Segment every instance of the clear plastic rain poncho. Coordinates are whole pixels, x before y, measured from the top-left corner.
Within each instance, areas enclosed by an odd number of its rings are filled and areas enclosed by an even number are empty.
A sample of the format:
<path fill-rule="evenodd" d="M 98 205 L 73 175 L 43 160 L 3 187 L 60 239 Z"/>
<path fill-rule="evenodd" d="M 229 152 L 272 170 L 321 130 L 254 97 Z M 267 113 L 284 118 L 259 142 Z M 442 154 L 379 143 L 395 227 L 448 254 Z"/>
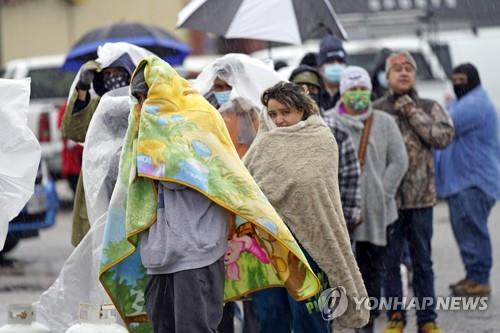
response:
<path fill-rule="evenodd" d="M 147 56 L 152 54 L 151 52 L 135 45 L 124 42 L 119 42 L 115 43 L 107 43 L 99 47 L 97 53 L 98 57 L 95 61 L 99 64 L 101 69 L 103 69 L 107 67 L 117 60 L 121 56 L 125 53 L 129 55 L 133 63 L 137 65 L 140 61 Z M 68 95 L 68 100 L 70 100 L 75 90 L 76 85 L 78 82 L 80 74 L 80 71 L 78 71 L 73 82 Z M 92 98 L 96 97 L 98 95 L 91 89 L 90 91 Z"/>
<path fill-rule="evenodd" d="M 0 79 L 0 123 L 2 127 L 0 134 L 0 250 L 3 249 L 8 229 L 8 223 L 18 215 L 33 193 L 35 180 L 41 156 L 41 147 L 36 138 L 27 125 L 27 118 L 29 106 L 30 90 L 30 79 L 14 80 Z"/>
<path fill-rule="evenodd" d="M 280 75 L 267 65 L 261 61 L 243 54 L 228 54 L 216 60 L 205 68 L 193 82 L 193 86 L 204 96 L 208 94 L 212 89 L 215 78 L 220 78 L 232 86 L 230 100 L 238 97 L 242 97 L 250 100 L 252 104 L 262 108 L 260 97 L 265 90 L 278 82 L 283 80 Z"/>
<path fill-rule="evenodd" d="M 242 158 L 252 143 L 255 137 L 259 127 L 259 108 L 256 106 L 249 100 L 242 97 L 237 97 L 222 105 L 219 109 L 221 115 L 224 120 L 232 141 L 241 159 Z"/>
<path fill-rule="evenodd" d="M 103 95 L 89 125 L 84 148 L 82 169 L 88 215 L 91 228 L 87 234 L 75 249 L 65 263 L 58 277 L 51 287 L 42 294 L 40 300 L 35 304 L 39 320 L 49 326 L 53 333 L 63 333 L 78 319 L 78 308 L 80 303 L 103 304 L 111 303 L 98 279 L 99 261 L 109 201 L 117 178 L 121 150 L 128 125 L 128 118 L 130 107 L 129 87 L 124 87 L 109 92 Z M 128 52 L 135 64 L 151 53 L 138 47 L 125 43 L 106 44 L 98 50 L 99 62 L 104 66 L 112 62 L 123 53 Z"/>

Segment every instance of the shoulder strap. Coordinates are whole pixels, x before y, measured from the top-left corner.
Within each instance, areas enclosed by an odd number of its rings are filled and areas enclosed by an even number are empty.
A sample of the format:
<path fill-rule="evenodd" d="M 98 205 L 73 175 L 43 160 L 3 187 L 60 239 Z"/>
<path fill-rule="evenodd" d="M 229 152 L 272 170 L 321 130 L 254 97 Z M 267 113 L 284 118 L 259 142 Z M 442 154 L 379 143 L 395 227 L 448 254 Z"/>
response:
<path fill-rule="evenodd" d="M 371 129 L 373 122 L 373 114 L 371 114 L 366 120 L 364 124 L 364 127 L 361 138 L 358 151 L 358 159 L 360 164 L 361 170 L 362 171 L 363 171 L 365 163 L 366 154 L 368 146 L 369 138 Z"/>

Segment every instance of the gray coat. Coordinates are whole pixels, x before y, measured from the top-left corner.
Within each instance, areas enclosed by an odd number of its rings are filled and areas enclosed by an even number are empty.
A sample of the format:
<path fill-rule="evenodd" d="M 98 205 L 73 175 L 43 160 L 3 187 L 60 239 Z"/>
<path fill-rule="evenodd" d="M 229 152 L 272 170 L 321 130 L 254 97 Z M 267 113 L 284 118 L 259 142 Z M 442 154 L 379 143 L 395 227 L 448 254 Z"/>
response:
<path fill-rule="evenodd" d="M 387 114 L 376 110 L 370 110 L 361 116 L 351 116 L 344 114 L 339 114 L 337 109 L 332 109 L 326 112 L 326 117 L 334 117 L 346 127 L 357 149 L 358 150 L 364 126 L 363 122 L 373 111 L 374 119 L 370 134 L 369 143 L 365 159 L 365 165 L 361 176 L 362 214 L 363 223 L 354 232 L 353 239 L 357 241 L 366 241 L 379 246 L 386 246 L 386 227 L 398 218 L 398 213 L 395 196 L 401 181 L 408 167 L 408 159 L 406 149 L 399 129 L 393 118 Z"/>

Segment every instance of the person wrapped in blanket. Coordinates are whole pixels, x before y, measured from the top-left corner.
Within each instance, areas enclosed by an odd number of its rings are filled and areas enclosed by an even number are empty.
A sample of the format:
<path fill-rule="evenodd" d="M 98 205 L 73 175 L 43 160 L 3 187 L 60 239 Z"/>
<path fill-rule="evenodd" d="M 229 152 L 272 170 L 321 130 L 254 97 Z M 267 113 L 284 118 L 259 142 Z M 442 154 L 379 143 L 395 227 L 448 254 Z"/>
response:
<path fill-rule="evenodd" d="M 141 235 L 141 259 L 148 272 L 148 279 L 145 295 L 145 303 L 148 316 L 152 322 L 155 333 L 178 332 L 215 332 L 222 317 L 224 286 L 224 266 L 223 257 L 227 247 L 227 237 L 229 212 L 193 189 L 176 183 L 159 181 L 157 185 L 158 197 L 157 222 Z M 144 66 L 138 70 L 131 83 L 131 93 L 141 105 L 147 99 L 148 87 L 144 77 Z M 193 236 L 188 238 L 183 235 Z"/>
<path fill-rule="evenodd" d="M 338 181 L 338 149 L 334 137 L 329 128 L 320 117 L 317 105 L 307 94 L 301 86 L 287 82 L 280 82 L 265 91 L 262 96 L 262 103 L 268 109 L 261 114 L 261 124 L 255 140 L 244 158 L 244 163 L 270 202 L 283 219 L 301 246 L 312 268 L 322 282 L 322 289 L 339 288 L 345 292 L 348 302 L 346 311 L 336 319 L 343 327 L 361 327 L 368 322 L 368 311 L 364 308 L 356 309 L 354 299 L 368 295 L 352 252 L 347 228 L 342 211 Z M 301 302 L 291 298 L 283 288 L 273 288 L 252 293 L 261 332 L 288 333 L 331 332 L 331 321 L 324 319 L 322 313 L 325 309 L 318 303 L 318 296 Z"/>
<path fill-rule="evenodd" d="M 223 313 L 223 302 L 238 299 L 252 291 L 276 285 L 285 286 L 296 299 L 308 299 L 320 291 L 320 283 L 291 234 L 255 183 L 239 158 L 220 114 L 165 62 L 153 56 L 144 60 L 134 72 L 131 83 L 131 93 L 135 100 L 129 121 L 129 126 L 120 164 L 119 182 L 113 194 L 103 244 L 100 279 L 131 332 L 141 332 L 149 328 L 157 333 L 170 332 L 216 332 Z M 124 278 L 131 287 L 126 289 L 120 288 Z M 128 304 L 144 304 L 146 317 L 142 309 Z"/>

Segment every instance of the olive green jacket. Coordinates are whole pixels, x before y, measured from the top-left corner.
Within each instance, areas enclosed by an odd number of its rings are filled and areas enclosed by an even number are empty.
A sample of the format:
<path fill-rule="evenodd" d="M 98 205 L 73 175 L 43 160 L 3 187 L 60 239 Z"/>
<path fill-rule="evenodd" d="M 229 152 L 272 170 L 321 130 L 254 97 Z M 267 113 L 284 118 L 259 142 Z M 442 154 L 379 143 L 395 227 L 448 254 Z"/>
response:
<path fill-rule="evenodd" d="M 68 103 L 64 114 L 61 126 L 61 130 L 63 138 L 70 139 L 77 142 L 84 143 L 89 124 L 99 102 L 100 98 L 95 98 L 91 99 L 86 107 L 74 114 L 73 112 L 73 108 L 78 97 L 77 91 L 75 90 Z M 71 241 L 74 246 L 78 245 L 90 228 L 85 200 L 85 196 L 83 184 L 83 175 L 80 173 L 74 199 L 73 214 L 73 220 Z"/>

